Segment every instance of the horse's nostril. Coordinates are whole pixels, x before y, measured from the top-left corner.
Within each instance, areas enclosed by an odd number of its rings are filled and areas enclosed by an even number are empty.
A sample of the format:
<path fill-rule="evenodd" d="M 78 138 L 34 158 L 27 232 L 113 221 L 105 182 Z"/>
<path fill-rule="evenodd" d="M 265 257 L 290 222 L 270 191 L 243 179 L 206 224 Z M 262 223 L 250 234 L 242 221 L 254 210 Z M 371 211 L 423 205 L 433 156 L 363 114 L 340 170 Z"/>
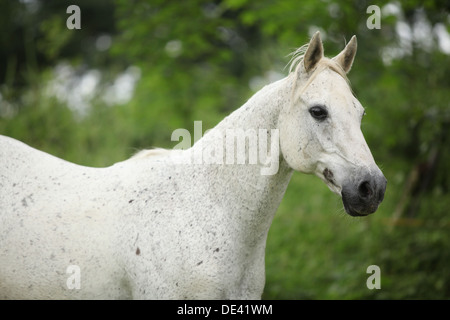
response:
<path fill-rule="evenodd" d="M 373 194 L 373 190 L 369 182 L 368 181 L 364 181 L 359 185 L 358 189 L 359 195 L 362 198 L 370 198 Z"/>

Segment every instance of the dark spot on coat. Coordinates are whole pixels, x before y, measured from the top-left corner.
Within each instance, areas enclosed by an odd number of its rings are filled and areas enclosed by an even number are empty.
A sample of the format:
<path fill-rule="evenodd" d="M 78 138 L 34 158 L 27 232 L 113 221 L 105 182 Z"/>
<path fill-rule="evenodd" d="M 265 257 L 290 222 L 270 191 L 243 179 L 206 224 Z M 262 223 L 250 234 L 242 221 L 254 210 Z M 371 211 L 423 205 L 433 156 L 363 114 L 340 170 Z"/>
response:
<path fill-rule="evenodd" d="M 135 200 L 133 199 L 132 199 L 127 202 L 130 203 L 131 203 Z"/>
<path fill-rule="evenodd" d="M 136 255 L 140 255 L 140 250 L 137 246 L 136 253 Z"/>
<path fill-rule="evenodd" d="M 201 261 L 197 263 L 197 266 L 201 265 L 203 262 L 204 261 Z"/>
<path fill-rule="evenodd" d="M 326 179 L 330 182 L 334 183 L 334 176 L 332 171 L 327 168 L 325 168 L 325 171 L 324 169 L 323 174 L 325 178 Z"/>
<path fill-rule="evenodd" d="M 323 174 L 326 180 L 335 186 L 338 187 L 338 186 L 334 180 L 334 175 L 332 171 L 327 168 L 323 171 Z"/>
<path fill-rule="evenodd" d="M 219 252 L 219 248 L 217 248 L 213 251 L 215 252 Z"/>

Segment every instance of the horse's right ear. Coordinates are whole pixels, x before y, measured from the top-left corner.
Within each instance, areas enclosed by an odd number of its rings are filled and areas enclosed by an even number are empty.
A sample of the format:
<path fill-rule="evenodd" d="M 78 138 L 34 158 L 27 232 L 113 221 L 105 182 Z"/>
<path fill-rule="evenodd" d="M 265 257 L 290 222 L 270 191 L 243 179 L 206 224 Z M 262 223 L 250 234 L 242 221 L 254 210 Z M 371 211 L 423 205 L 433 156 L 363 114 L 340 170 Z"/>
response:
<path fill-rule="evenodd" d="M 304 55 L 303 62 L 306 72 L 309 72 L 315 68 L 317 64 L 323 57 L 323 47 L 319 31 L 317 31 L 313 36 L 310 41 L 307 49 Z"/>

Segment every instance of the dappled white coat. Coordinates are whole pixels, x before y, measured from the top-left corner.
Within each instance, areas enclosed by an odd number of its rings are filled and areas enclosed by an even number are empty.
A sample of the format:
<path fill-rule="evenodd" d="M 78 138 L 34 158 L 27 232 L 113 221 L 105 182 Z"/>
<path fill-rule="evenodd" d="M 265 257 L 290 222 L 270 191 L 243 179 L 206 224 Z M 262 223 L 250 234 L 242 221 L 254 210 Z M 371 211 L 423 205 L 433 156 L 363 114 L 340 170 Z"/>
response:
<path fill-rule="evenodd" d="M 220 129 L 235 126 L 241 128 L 253 127 L 272 128 L 276 127 L 275 109 L 286 103 L 287 90 L 284 79 L 267 87 L 206 135 L 199 144 L 186 151 L 174 151 L 153 155 L 140 155 L 107 168 L 91 168 L 75 165 L 34 149 L 8 137 L 0 137 L 0 298 L 229 298 L 260 298 L 264 285 L 264 251 L 268 229 L 288 183 L 292 170 L 281 164 L 277 175 L 261 175 L 259 165 L 224 165 L 180 164 L 171 157 L 191 157 L 197 147 L 216 142 L 214 136 Z M 80 268 L 80 288 L 68 289 L 67 282 L 72 273 L 65 273 L 71 264 Z M 269 97 L 281 97 L 274 103 Z"/>
<path fill-rule="evenodd" d="M 349 192 L 344 207 L 351 215 L 362 215 L 375 211 L 384 194 L 385 180 L 376 166 L 359 128 L 363 109 L 352 93 L 339 70 L 349 71 L 356 49 L 354 37 L 334 61 L 325 58 L 318 32 L 312 39 L 297 68 L 285 78 L 263 88 L 245 104 L 221 122 L 190 149 L 183 151 L 145 151 L 130 159 L 106 168 L 91 168 L 75 165 L 32 148 L 11 138 L 0 136 L 0 298 L 35 298 L 46 299 L 79 298 L 194 299 L 261 298 L 265 282 L 264 261 L 266 239 L 272 220 L 286 189 L 293 170 L 316 174 L 337 194 Z M 278 163 L 277 174 L 263 175 L 261 170 L 267 164 L 214 164 L 196 163 L 196 155 L 221 147 L 228 129 L 263 129 L 271 135 L 273 129 L 280 129 L 280 142 L 267 151 Z M 325 122 L 314 119 L 310 104 L 327 108 L 329 116 Z M 370 174 L 377 173 L 373 184 L 366 177 Z M 72 276 L 78 276 L 75 287 Z M 272 136 L 267 141 L 279 141 Z"/>

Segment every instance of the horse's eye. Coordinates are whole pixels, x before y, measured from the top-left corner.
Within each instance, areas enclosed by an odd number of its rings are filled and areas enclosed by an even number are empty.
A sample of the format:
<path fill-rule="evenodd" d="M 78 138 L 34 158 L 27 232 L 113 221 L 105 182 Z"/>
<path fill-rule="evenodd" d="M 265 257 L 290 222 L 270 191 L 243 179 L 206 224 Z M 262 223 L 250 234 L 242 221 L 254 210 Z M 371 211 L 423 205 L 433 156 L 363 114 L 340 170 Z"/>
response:
<path fill-rule="evenodd" d="M 326 108 L 322 106 L 314 106 L 310 108 L 309 111 L 312 117 L 319 121 L 322 121 L 326 119 L 328 115 L 328 112 Z"/>

